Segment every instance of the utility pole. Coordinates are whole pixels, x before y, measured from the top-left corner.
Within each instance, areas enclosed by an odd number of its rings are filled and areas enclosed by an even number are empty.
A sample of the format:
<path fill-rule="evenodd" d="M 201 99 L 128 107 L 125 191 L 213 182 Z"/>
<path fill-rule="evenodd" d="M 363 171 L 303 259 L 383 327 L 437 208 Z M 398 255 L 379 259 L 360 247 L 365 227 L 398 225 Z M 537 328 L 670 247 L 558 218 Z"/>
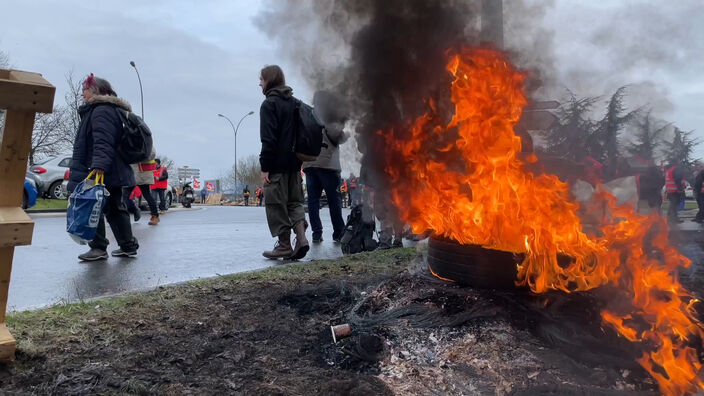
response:
<path fill-rule="evenodd" d="M 503 49 L 503 0 L 481 0 L 481 28 L 480 41 L 484 44 L 491 44 L 500 49 Z"/>
<path fill-rule="evenodd" d="M 144 109 L 143 96 L 143 92 L 141 80 L 138 70 L 134 61 L 130 61 L 130 65 L 134 68 L 137 74 L 140 88 L 141 109 L 141 116 L 144 121 Z"/>
<path fill-rule="evenodd" d="M 237 135 L 238 129 L 242 121 L 248 116 L 254 114 L 254 112 L 250 111 L 243 116 L 239 121 L 236 128 L 230 119 L 226 116 L 222 114 L 218 114 L 218 116 L 226 119 L 230 124 L 233 130 L 235 137 L 235 147 L 234 145 L 235 153 L 235 164 L 234 168 L 235 174 L 234 176 L 235 178 L 234 182 L 235 186 L 235 197 L 238 193 L 237 178 Z"/>

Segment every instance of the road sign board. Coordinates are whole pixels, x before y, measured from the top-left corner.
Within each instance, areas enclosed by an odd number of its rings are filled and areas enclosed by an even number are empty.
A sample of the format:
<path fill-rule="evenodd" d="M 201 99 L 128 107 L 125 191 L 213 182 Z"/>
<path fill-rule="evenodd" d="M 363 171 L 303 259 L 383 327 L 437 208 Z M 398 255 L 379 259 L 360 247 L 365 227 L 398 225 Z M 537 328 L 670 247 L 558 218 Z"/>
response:
<path fill-rule="evenodd" d="M 558 121 L 558 117 L 553 114 L 549 111 L 545 110 L 539 111 L 527 111 L 523 113 L 521 119 L 520 124 L 527 130 L 545 130 L 549 129 L 552 125 Z"/>
<path fill-rule="evenodd" d="M 182 167 L 177 169 L 177 173 L 179 178 L 200 177 L 200 170 L 195 168 Z"/>
<path fill-rule="evenodd" d="M 550 101 L 542 101 L 532 102 L 527 105 L 524 109 L 525 112 L 544 110 L 550 110 L 557 109 L 560 105 L 560 103 L 556 101 L 552 100 Z"/>

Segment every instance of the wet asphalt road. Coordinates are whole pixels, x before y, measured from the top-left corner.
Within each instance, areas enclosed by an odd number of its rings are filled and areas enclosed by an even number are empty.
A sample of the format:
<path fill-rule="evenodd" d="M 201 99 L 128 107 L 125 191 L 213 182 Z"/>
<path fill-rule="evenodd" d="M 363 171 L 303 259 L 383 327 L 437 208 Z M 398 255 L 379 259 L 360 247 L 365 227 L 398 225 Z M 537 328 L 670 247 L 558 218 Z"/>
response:
<path fill-rule="evenodd" d="M 260 252 L 272 248 L 275 240 L 269 235 L 263 207 L 231 207 L 209 206 L 172 210 L 162 217 L 161 225 L 154 227 L 147 225 L 148 214 L 144 211 L 142 220 L 132 226 L 140 244 L 139 256 L 135 259 L 111 258 L 104 262 L 85 263 L 78 261 L 77 255 L 87 250 L 87 246 L 81 246 L 72 241 L 65 231 L 65 214 L 31 214 L 35 222 L 33 245 L 16 247 L 7 310 L 23 310 L 65 302 L 71 302 L 130 291 L 144 290 L 164 285 L 201 278 L 266 268 L 277 263 L 263 258 Z M 681 251 L 692 260 L 692 265 L 679 273 L 684 285 L 699 296 L 704 297 L 704 227 L 687 220 L 677 228 L 681 230 L 673 235 Z M 334 244 L 331 239 L 332 229 L 328 211 L 326 207 L 321 212 L 325 242 L 313 246 L 304 260 L 337 258 L 342 255 L 338 244 Z M 111 243 L 109 249 L 117 249 L 112 234 L 108 232 Z M 345 218 L 350 211 L 342 210 Z"/>
<path fill-rule="evenodd" d="M 141 221 L 133 224 L 133 231 L 140 242 L 139 257 L 132 259 L 110 257 L 107 261 L 88 263 L 79 262 L 77 255 L 89 249 L 72 241 L 65 231 L 65 214 L 32 214 L 35 224 L 32 246 L 16 247 L 9 293 L 8 310 L 21 310 L 45 306 L 63 302 L 71 302 L 128 291 L 143 290 L 182 281 L 265 268 L 278 263 L 261 257 L 261 252 L 272 248 L 275 241 L 269 234 L 263 207 L 229 207 L 210 206 L 173 210 L 162 216 L 161 225 L 147 226 L 148 213 L 144 211 Z M 337 258 L 342 255 L 338 244 L 334 244 L 331 237 L 332 229 L 328 211 L 326 207 L 321 212 L 325 242 L 312 246 L 305 260 Z M 111 243 L 108 250 L 117 249 L 112 233 L 108 232 Z M 348 211 L 344 209 L 342 215 L 346 218 Z"/>

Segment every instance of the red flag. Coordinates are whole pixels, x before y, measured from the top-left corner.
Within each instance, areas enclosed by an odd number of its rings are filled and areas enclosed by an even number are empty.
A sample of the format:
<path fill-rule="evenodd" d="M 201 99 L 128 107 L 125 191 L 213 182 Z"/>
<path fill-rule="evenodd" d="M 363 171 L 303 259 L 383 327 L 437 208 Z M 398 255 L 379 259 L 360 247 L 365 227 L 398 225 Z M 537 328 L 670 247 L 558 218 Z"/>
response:
<path fill-rule="evenodd" d="M 214 191 L 215 189 L 213 184 L 209 182 L 206 182 L 206 189 L 209 191 Z"/>
<path fill-rule="evenodd" d="M 200 181 L 197 180 L 197 178 L 193 177 L 193 188 L 196 189 L 200 189 L 201 187 Z"/>

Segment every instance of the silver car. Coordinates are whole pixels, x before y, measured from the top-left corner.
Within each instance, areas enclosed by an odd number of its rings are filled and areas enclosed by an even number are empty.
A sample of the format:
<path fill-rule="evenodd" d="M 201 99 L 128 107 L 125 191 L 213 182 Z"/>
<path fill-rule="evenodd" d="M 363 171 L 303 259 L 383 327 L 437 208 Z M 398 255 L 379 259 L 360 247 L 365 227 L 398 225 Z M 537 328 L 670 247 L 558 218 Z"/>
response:
<path fill-rule="evenodd" d="M 39 196 L 45 196 L 52 199 L 67 199 L 66 195 L 62 191 L 61 184 L 64 179 L 64 175 L 71 165 L 71 155 L 60 155 L 62 156 L 52 157 L 36 164 L 31 166 L 29 170 L 41 183 L 42 188 L 39 192 Z"/>

